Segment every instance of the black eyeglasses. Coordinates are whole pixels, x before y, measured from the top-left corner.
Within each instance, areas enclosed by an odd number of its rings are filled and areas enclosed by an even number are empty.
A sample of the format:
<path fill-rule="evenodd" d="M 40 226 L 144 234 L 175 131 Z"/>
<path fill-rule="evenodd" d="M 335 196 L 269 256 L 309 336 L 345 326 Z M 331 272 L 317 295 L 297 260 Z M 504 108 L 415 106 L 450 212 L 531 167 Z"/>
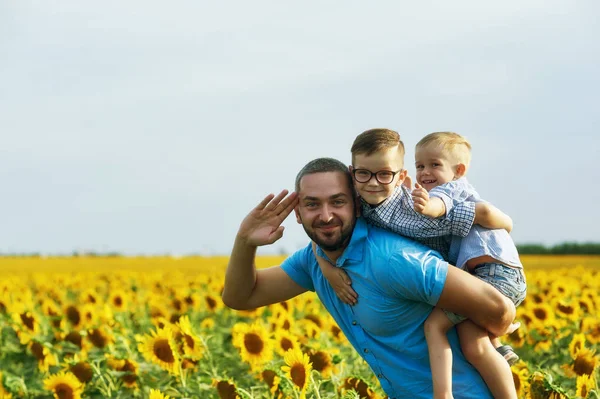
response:
<path fill-rule="evenodd" d="M 380 184 L 390 184 L 393 180 L 396 174 L 402 171 L 403 169 L 396 171 L 392 171 L 382 170 L 374 173 L 366 169 L 353 169 L 352 173 L 355 180 L 359 183 L 366 183 L 370 181 L 373 175 Z"/>

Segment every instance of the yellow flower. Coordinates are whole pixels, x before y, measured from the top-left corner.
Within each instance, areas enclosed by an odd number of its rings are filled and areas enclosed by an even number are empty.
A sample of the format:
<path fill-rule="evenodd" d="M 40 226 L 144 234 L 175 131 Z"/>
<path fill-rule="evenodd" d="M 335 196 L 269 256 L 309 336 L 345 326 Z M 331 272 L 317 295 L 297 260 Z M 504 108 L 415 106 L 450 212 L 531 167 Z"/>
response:
<path fill-rule="evenodd" d="M 44 381 L 44 385 L 45 389 L 51 391 L 56 399 L 81 399 L 81 394 L 83 390 L 83 386 L 79 381 L 76 376 L 69 372 L 63 372 L 47 377 Z"/>
<path fill-rule="evenodd" d="M 576 359 L 578 352 L 583 348 L 585 348 L 585 343 L 586 341 L 585 334 L 581 333 L 577 333 L 579 334 L 574 334 L 572 339 L 569 345 L 569 352 L 572 358 Z"/>
<path fill-rule="evenodd" d="M 117 359 L 109 355 L 107 357 L 107 365 L 112 369 L 118 371 L 124 372 L 126 373 L 120 377 L 126 387 L 133 388 L 137 386 L 137 382 L 138 376 L 137 377 L 138 366 L 137 362 L 129 359 Z"/>
<path fill-rule="evenodd" d="M 512 374 L 518 398 L 524 397 L 529 390 L 529 381 L 528 383 L 529 376 L 529 372 L 526 365 L 523 361 L 518 361 L 520 362 L 511 367 Z"/>
<path fill-rule="evenodd" d="M 292 334 L 286 330 L 277 330 L 275 333 L 275 348 L 276 352 L 283 356 L 284 356 L 286 352 L 290 349 L 294 349 L 299 348 L 299 343 L 297 337 Z"/>
<path fill-rule="evenodd" d="M 273 355 L 273 342 L 269 337 L 267 330 L 258 321 L 251 325 L 244 323 L 239 323 L 235 325 L 232 332 L 233 336 L 233 345 L 239 349 L 242 360 L 250 364 L 254 370 L 272 359 Z"/>
<path fill-rule="evenodd" d="M 577 376 L 576 383 L 576 396 L 583 398 L 587 398 L 588 393 L 593 389 L 596 389 L 596 383 L 593 377 L 589 375 L 584 375 Z"/>
<path fill-rule="evenodd" d="M 237 394 L 236 387 L 232 381 L 224 380 L 213 380 L 213 385 L 216 389 L 220 399 L 239 399 L 239 396 Z"/>
<path fill-rule="evenodd" d="M 166 328 L 153 330 L 150 335 L 146 335 L 143 337 L 138 345 L 138 349 L 148 361 L 150 361 L 158 365 L 172 374 L 178 374 L 180 361 L 176 343 L 175 344 L 173 333 L 170 327 L 164 327 Z"/>
<path fill-rule="evenodd" d="M 261 372 L 261 377 L 263 381 L 267 384 L 271 393 L 271 395 L 275 395 L 278 390 L 279 390 L 279 385 L 281 381 L 281 379 L 277 374 L 275 371 L 267 369 L 266 369 Z"/>
<path fill-rule="evenodd" d="M 284 360 L 287 366 L 282 366 L 281 369 L 292 382 L 294 387 L 300 392 L 300 399 L 305 399 L 306 391 L 308 385 L 310 374 L 312 370 L 312 365 L 308 356 L 299 349 L 295 349 L 293 350 L 289 350 L 284 356 Z"/>
<path fill-rule="evenodd" d="M 48 348 L 42 344 L 36 341 L 32 340 L 28 345 L 31 352 L 38 361 L 38 366 L 40 371 L 47 372 L 50 366 L 58 364 L 58 361 L 56 355 L 50 352 Z"/>
<path fill-rule="evenodd" d="M 332 357 L 329 352 L 322 350 L 317 351 L 312 351 L 308 352 L 309 359 L 312 364 L 313 369 L 319 372 L 323 378 L 328 378 L 332 375 L 334 364 L 333 366 Z"/>
<path fill-rule="evenodd" d="M 106 326 L 102 325 L 102 326 L 88 330 L 87 336 L 91 343 L 96 347 L 101 349 L 114 341 L 114 338 Z"/>
<path fill-rule="evenodd" d="M 169 395 L 164 394 L 158 390 L 152 389 L 151 388 L 149 399 L 171 399 Z"/>
<path fill-rule="evenodd" d="M 600 344 L 600 318 L 594 317 L 587 317 L 582 320 L 582 331 L 585 335 L 588 341 L 592 344 Z"/>
<path fill-rule="evenodd" d="M 192 359 L 197 360 L 203 356 L 204 346 L 201 340 L 192 330 L 191 324 L 188 316 L 187 315 L 180 318 L 177 324 L 179 330 L 175 337 L 176 340 L 181 346 L 182 351 L 184 355 Z"/>
<path fill-rule="evenodd" d="M 358 377 L 348 377 L 343 381 L 343 385 L 340 389 L 342 393 L 350 390 L 354 390 L 358 394 L 359 398 L 364 399 L 379 399 L 378 395 L 374 392 L 367 382 Z"/>
<path fill-rule="evenodd" d="M 84 361 L 81 361 L 74 364 L 69 367 L 69 371 L 74 374 L 81 383 L 86 383 L 92 380 L 93 374 L 93 370 L 89 363 Z"/>
<path fill-rule="evenodd" d="M 594 355 L 596 352 L 584 347 L 578 351 L 573 363 L 572 368 L 576 375 L 580 376 L 583 375 L 588 375 L 592 376 L 596 369 L 598 365 L 598 357 Z"/>

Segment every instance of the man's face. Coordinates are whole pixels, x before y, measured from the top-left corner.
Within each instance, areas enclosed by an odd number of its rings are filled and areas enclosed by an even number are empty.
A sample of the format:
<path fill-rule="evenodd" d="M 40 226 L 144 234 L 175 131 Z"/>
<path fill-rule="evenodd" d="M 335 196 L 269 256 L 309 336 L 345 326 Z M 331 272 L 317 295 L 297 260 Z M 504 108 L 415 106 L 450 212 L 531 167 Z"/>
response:
<path fill-rule="evenodd" d="M 352 169 L 365 170 L 373 174 L 368 182 L 361 183 L 354 180 L 355 187 L 359 195 L 368 203 L 372 205 L 378 205 L 384 201 L 393 194 L 395 187 L 399 186 L 404 180 L 406 176 L 406 170 L 403 170 L 403 160 L 396 146 L 388 149 L 377 152 L 370 155 L 362 154 L 357 154 L 354 156 Z M 378 181 L 375 175 L 378 172 L 393 175 L 392 181 L 387 184 L 383 184 Z"/>
<path fill-rule="evenodd" d="M 323 172 L 306 175 L 300 180 L 299 203 L 295 210 L 298 223 L 302 224 L 305 231 L 309 237 L 323 249 L 327 251 L 336 251 L 345 248 L 352 234 L 356 220 L 354 197 L 348 186 L 347 176 L 340 172 Z"/>

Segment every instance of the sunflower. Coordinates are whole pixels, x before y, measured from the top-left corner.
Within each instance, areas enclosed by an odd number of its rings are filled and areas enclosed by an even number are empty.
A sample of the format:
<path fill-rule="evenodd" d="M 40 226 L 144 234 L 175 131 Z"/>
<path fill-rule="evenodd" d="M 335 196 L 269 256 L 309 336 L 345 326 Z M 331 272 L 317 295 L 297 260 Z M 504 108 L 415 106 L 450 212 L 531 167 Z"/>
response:
<path fill-rule="evenodd" d="M 44 385 L 45 389 L 51 391 L 56 399 L 81 399 L 81 395 L 83 390 L 83 386 L 79 381 L 76 376 L 69 372 L 63 372 L 47 377 L 44 381 Z"/>
<path fill-rule="evenodd" d="M 239 399 L 236 389 L 235 385 L 232 381 L 226 380 L 213 380 L 212 384 L 216 389 L 220 399 Z"/>
<path fill-rule="evenodd" d="M 598 365 L 598 358 L 595 354 L 595 351 L 582 347 L 577 353 L 575 357 L 573 362 L 572 369 L 578 376 L 584 375 L 588 375 L 592 376 L 596 369 Z"/>
<path fill-rule="evenodd" d="M 554 312 L 551 306 L 546 303 L 539 303 L 541 304 L 536 304 L 530 308 L 530 313 L 532 320 L 532 325 L 535 327 L 543 327 L 554 322 L 555 319 Z"/>
<path fill-rule="evenodd" d="M 146 335 L 139 340 L 138 349 L 146 359 L 158 365 L 172 374 L 178 374 L 180 362 L 179 356 L 171 327 L 167 326 L 166 328 L 153 330 L 150 335 Z"/>
<path fill-rule="evenodd" d="M 200 328 L 203 330 L 211 330 L 214 328 L 215 324 L 215 320 L 209 317 L 207 317 L 203 319 L 200 324 Z"/>
<path fill-rule="evenodd" d="M 582 320 L 581 327 L 582 331 L 585 335 L 588 341 L 592 344 L 600 344 L 600 319 L 593 317 L 586 317 Z"/>
<path fill-rule="evenodd" d="M 569 352 L 572 358 L 576 359 L 578 353 L 581 349 L 585 347 L 586 337 L 585 339 L 585 334 L 581 333 L 577 333 L 579 334 L 574 334 L 572 339 L 569 345 Z"/>
<path fill-rule="evenodd" d="M 515 365 L 511 368 L 513 378 L 518 398 L 524 397 L 529 390 L 529 381 L 528 383 L 529 373 L 527 367 L 523 361 L 519 361 L 524 365 L 524 367 Z"/>
<path fill-rule="evenodd" d="M 50 352 L 49 348 L 38 342 L 34 340 L 31 340 L 28 345 L 30 351 L 38 361 L 38 366 L 40 371 L 47 372 L 50 366 L 57 365 L 58 361 L 56 355 Z"/>
<path fill-rule="evenodd" d="M 251 368 L 256 369 L 273 358 L 273 342 L 267 331 L 259 321 L 251 325 L 244 323 L 237 323 L 234 327 L 232 332 L 233 338 L 233 345 L 239 349 L 242 360 L 250 364 Z"/>
<path fill-rule="evenodd" d="M 108 301 L 108 303 L 115 311 L 120 312 L 127 310 L 129 303 L 129 298 L 126 291 L 121 289 L 117 289 L 110 294 Z"/>
<path fill-rule="evenodd" d="M 266 383 L 269 388 L 271 395 L 275 395 L 279 390 L 279 386 L 281 379 L 274 370 L 265 369 L 261 372 L 260 376 L 262 380 Z"/>
<path fill-rule="evenodd" d="M 171 399 L 169 395 L 164 394 L 158 390 L 152 389 L 151 388 L 149 399 Z"/>
<path fill-rule="evenodd" d="M 133 388 L 137 386 L 137 382 L 138 376 L 137 377 L 138 366 L 137 362 L 127 359 L 117 359 L 109 355 L 107 357 L 107 363 L 108 367 L 116 371 L 125 372 L 121 377 L 121 379 L 126 387 Z"/>
<path fill-rule="evenodd" d="M 284 356 L 284 361 L 287 365 L 281 367 L 282 370 L 291 381 L 293 385 L 300 393 L 300 399 L 305 399 L 306 391 L 311 371 L 312 371 L 312 363 L 311 363 L 308 355 L 304 353 L 299 349 L 288 350 Z"/>
<path fill-rule="evenodd" d="M 378 399 L 379 397 L 372 389 L 367 382 L 359 377 L 347 377 L 343 382 L 343 384 L 340 388 L 341 392 L 343 393 L 350 390 L 354 390 L 358 394 L 359 398 L 364 399 Z"/>
<path fill-rule="evenodd" d="M 64 309 L 64 316 L 71 326 L 71 327 L 75 329 L 81 326 L 82 320 L 82 318 L 80 310 L 75 304 L 68 304 Z"/>
<path fill-rule="evenodd" d="M 12 313 L 13 327 L 19 338 L 21 344 L 24 345 L 28 344 L 32 338 L 41 332 L 41 328 L 36 315 L 23 304 L 15 305 L 15 311 Z"/>
<path fill-rule="evenodd" d="M 557 298 L 552 301 L 552 307 L 556 310 L 556 314 L 562 317 L 571 321 L 576 322 L 580 317 L 580 308 L 578 302 L 569 300 L 564 298 Z"/>
<path fill-rule="evenodd" d="M 93 374 L 93 370 L 89 363 L 84 361 L 80 361 L 74 364 L 69 367 L 69 371 L 82 383 L 86 383 L 92 380 Z"/>
<path fill-rule="evenodd" d="M 333 364 L 332 357 L 330 353 L 322 350 L 312 351 L 308 352 L 309 359 L 313 366 L 313 369 L 319 372 L 323 378 L 328 378 L 332 375 L 334 365 Z"/>
<path fill-rule="evenodd" d="M 87 333 L 87 337 L 94 346 L 101 349 L 115 341 L 114 338 L 106 326 L 103 325 L 97 328 L 89 329 Z"/>
<path fill-rule="evenodd" d="M 195 360 L 202 358 L 204 349 L 204 346 L 201 340 L 192 330 L 191 324 L 188 316 L 187 315 L 180 318 L 177 326 L 179 329 L 175 336 L 177 342 L 180 343 L 182 351 L 185 356 Z"/>
<path fill-rule="evenodd" d="M 286 352 L 290 349 L 294 349 L 299 348 L 299 343 L 297 337 L 292 334 L 286 330 L 276 330 L 275 335 L 275 348 L 276 352 L 283 356 L 284 356 Z"/>
<path fill-rule="evenodd" d="M 576 397 L 586 398 L 591 390 L 596 389 L 596 383 L 593 377 L 589 375 L 585 375 L 578 376 L 576 380 Z"/>

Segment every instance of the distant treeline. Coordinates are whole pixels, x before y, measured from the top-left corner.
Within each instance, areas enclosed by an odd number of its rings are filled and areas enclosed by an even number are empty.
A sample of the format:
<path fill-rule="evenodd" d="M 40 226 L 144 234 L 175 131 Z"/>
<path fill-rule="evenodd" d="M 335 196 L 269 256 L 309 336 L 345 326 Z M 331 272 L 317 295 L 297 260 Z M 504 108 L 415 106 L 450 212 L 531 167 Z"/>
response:
<path fill-rule="evenodd" d="M 567 242 L 551 246 L 546 246 L 539 244 L 526 244 L 516 245 L 520 254 L 545 255 L 600 255 L 600 243 L 586 243 Z"/>
<path fill-rule="evenodd" d="M 587 243 L 566 242 L 551 246 L 547 246 L 540 244 L 518 244 L 517 247 L 519 254 L 538 255 L 600 255 L 600 243 Z M 131 255 L 126 255 L 116 252 L 101 252 L 87 251 L 85 252 L 76 252 L 64 254 L 21 253 L 0 253 L 0 257 L 42 257 L 46 256 L 55 257 L 112 257 L 133 256 Z M 148 255 L 140 254 L 135 256 L 143 257 L 162 256 L 171 256 L 168 254 L 162 254 Z M 194 253 L 185 256 L 202 256 L 202 254 Z M 283 250 L 279 255 L 286 255 Z"/>

